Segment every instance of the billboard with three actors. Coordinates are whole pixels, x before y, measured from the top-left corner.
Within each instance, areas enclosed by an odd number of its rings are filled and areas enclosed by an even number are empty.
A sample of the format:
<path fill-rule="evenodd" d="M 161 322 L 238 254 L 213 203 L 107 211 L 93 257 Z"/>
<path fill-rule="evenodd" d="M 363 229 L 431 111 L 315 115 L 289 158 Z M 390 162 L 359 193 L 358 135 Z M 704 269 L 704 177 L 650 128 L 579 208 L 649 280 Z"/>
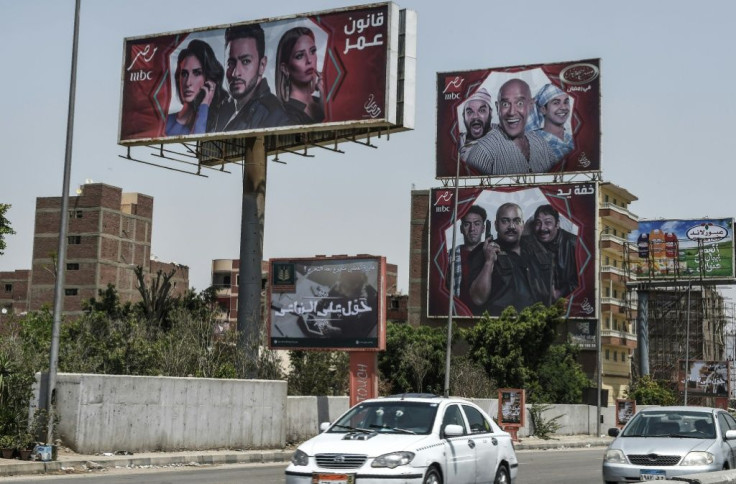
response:
<path fill-rule="evenodd" d="M 630 233 L 629 242 L 636 245 L 635 254 L 631 261 L 631 265 L 637 277 L 656 279 L 688 278 L 719 279 L 729 280 L 734 278 L 734 218 L 709 218 L 707 219 L 679 219 L 639 220 L 638 229 Z"/>
<path fill-rule="evenodd" d="M 436 178 L 454 177 L 458 168 L 460 177 L 495 176 L 600 171 L 600 59 L 437 73 L 437 145 Z"/>
<path fill-rule="evenodd" d="M 126 145 L 145 144 L 153 142 L 242 137 L 265 132 L 289 132 L 323 128 L 396 123 L 398 60 L 399 8 L 391 2 L 289 17 L 125 39 L 123 60 L 119 143 Z"/>
<path fill-rule="evenodd" d="M 271 259 L 269 265 L 269 295 L 270 306 L 268 322 L 270 347 L 274 349 L 301 349 L 384 350 L 385 343 L 385 258 L 368 256 L 340 256 L 297 259 Z"/>
<path fill-rule="evenodd" d="M 453 227 L 454 188 L 432 189 L 429 221 L 428 317 L 447 317 L 450 292 L 454 294 L 455 315 L 459 317 L 499 316 L 506 307 L 513 306 L 518 311 L 538 302 L 549 306 L 562 298 L 566 309 L 565 316 L 573 318 L 596 319 L 596 256 L 597 188 L 595 183 L 571 183 L 530 186 L 458 188 L 458 220 Z M 456 230 L 455 275 L 451 290 L 450 252 L 453 245 L 453 230 Z"/>

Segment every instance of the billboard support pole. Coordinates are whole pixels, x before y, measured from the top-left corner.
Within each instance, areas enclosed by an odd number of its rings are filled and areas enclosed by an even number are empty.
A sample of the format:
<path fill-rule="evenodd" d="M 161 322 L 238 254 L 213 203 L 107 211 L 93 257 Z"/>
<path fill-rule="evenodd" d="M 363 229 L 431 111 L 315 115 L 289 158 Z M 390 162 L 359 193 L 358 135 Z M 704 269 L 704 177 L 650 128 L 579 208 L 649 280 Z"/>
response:
<path fill-rule="evenodd" d="M 458 156 L 456 167 L 453 214 L 452 221 L 453 232 L 452 233 L 452 245 L 449 258 L 450 270 L 449 302 L 448 309 L 446 356 L 445 369 L 444 396 L 449 398 L 450 388 L 451 352 L 452 346 L 452 333 L 454 306 L 455 288 L 455 262 L 457 243 L 457 223 L 458 207 L 459 185 L 460 157 Z"/>
<path fill-rule="evenodd" d="M 640 377 L 647 376 L 650 374 L 649 363 L 649 344 L 648 321 L 648 305 L 649 291 L 644 289 L 640 286 L 637 292 L 637 343 L 639 358 L 639 363 Z"/>
<path fill-rule="evenodd" d="M 53 318 L 50 351 L 49 374 L 46 380 L 46 399 L 44 403 L 48 418 L 46 442 L 53 445 L 55 413 L 54 405 L 55 401 L 55 390 L 58 367 L 58 363 L 61 321 L 64 302 L 64 284 L 67 244 L 69 195 L 72 154 L 77 62 L 80 10 L 80 0 L 75 1 L 75 11 L 70 79 L 65 156 L 60 215 L 60 223 L 54 294 Z"/>
<path fill-rule="evenodd" d="M 692 287 L 692 279 L 690 279 L 688 283 L 687 305 L 686 328 L 686 338 L 685 351 L 686 349 L 685 363 L 684 368 L 685 366 L 684 406 L 688 406 L 688 389 L 689 377 L 688 373 L 689 369 L 689 356 L 690 334 L 691 291 Z"/>
<path fill-rule="evenodd" d="M 252 379 L 257 377 L 257 360 L 261 322 L 262 267 L 264 222 L 265 217 L 266 173 L 266 155 L 263 136 L 248 141 L 245 151 L 243 171 L 243 183 L 240 248 L 240 254 L 237 325 L 239 345 L 245 357 L 243 372 L 245 378 Z"/>

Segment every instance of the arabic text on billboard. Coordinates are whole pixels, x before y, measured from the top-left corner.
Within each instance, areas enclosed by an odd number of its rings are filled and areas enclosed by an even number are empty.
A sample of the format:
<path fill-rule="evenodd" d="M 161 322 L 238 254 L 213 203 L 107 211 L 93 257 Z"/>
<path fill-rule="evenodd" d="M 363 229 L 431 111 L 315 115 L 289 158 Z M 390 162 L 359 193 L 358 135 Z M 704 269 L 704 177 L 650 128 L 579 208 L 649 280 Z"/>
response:
<path fill-rule="evenodd" d="M 539 302 L 549 306 L 561 298 L 566 301 L 567 317 L 595 318 L 595 234 L 597 197 L 595 183 L 578 183 L 527 187 L 461 188 L 458 195 L 458 222 L 453 226 L 454 189 L 435 189 L 431 192 L 429 249 L 428 316 L 447 316 L 451 279 L 449 255 L 452 245 L 453 228 L 458 232 L 455 255 L 454 304 L 456 316 L 479 316 L 487 312 L 492 316 L 499 316 L 505 308 L 512 306 L 518 311 Z"/>
<path fill-rule="evenodd" d="M 629 241 L 637 246 L 632 258 L 632 265 L 637 277 L 662 278 L 682 277 L 687 278 L 734 278 L 734 259 L 733 218 L 720 219 L 658 220 L 639 221 L 638 229 L 630 234 Z"/>
<path fill-rule="evenodd" d="M 388 82 L 391 37 L 396 35 L 391 25 L 398 22 L 398 11 L 394 4 L 375 4 L 369 7 L 342 10 L 266 22 L 237 24 L 226 27 L 125 39 L 120 129 L 120 144 L 130 144 L 166 140 L 172 141 L 253 134 L 264 130 L 288 132 L 289 128 L 356 123 L 393 122 Z"/>
<path fill-rule="evenodd" d="M 587 172 L 600 171 L 600 94 L 599 58 L 581 61 L 439 73 L 437 79 L 437 144 L 436 177 L 455 177 L 459 159 L 460 176 L 501 176 L 534 173 Z"/>
<path fill-rule="evenodd" d="M 322 259 L 272 260 L 271 265 L 269 335 L 271 348 L 380 348 L 384 310 L 383 299 L 384 295 L 381 259 L 345 258 L 320 258 Z"/>
<path fill-rule="evenodd" d="M 687 385 L 688 393 L 695 395 L 728 396 L 729 374 L 728 362 L 722 361 L 712 361 L 692 360 L 688 361 L 687 371 L 685 373 L 685 360 L 680 360 L 680 381 L 678 386 L 680 391 L 684 391 L 684 386 Z"/>

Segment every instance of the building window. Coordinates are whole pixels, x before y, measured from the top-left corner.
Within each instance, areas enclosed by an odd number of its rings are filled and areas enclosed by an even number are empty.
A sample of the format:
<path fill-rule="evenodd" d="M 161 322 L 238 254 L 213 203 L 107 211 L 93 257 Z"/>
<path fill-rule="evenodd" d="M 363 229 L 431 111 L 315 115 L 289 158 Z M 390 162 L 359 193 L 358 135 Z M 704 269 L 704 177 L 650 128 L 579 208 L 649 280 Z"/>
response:
<path fill-rule="evenodd" d="M 80 210 L 70 210 L 69 213 L 69 218 L 83 218 L 83 212 Z"/>
<path fill-rule="evenodd" d="M 81 236 L 76 235 L 74 236 L 68 236 L 68 244 L 71 245 L 77 245 L 81 244 Z"/>
<path fill-rule="evenodd" d="M 65 295 L 68 296 L 74 296 L 78 295 L 78 289 L 76 288 L 66 288 L 65 291 Z"/>
<path fill-rule="evenodd" d="M 66 269 L 70 271 L 76 271 L 80 269 L 79 263 L 69 263 L 66 265 Z"/>
<path fill-rule="evenodd" d="M 610 297 L 610 288 L 606 287 L 605 290 L 605 297 Z"/>
<path fill-rule="evenodd" d="M 613 267 L 617 268 L 618 266 L 618 262 L 617 260 L 613 260 Z"/>
<path fill-rule="evenodd" d="M 626 360 L 627 355 L 626 352 L 622 352 L 621 355 L 621 361 L 623 362 L 627 361 Z"/>
<path fill-rule="evenodd" d="M 604 225 L 604 230 L 602 231 L 606 234 L 609 234 L 610 228 L 610 227 L 606 225 L 605 227 Z"/>
<path fill-rule="evenodd" d="M 605 265 L 610 265 L 610 260 L 609 256 L 605 256 Z"/>
<path fill-rule="evenodd" d="M 398 310 L 399 308 L 399 299 L 395 298 L 392 298 L 391 301 L 391 309 L 394 310 Z"/>
<path fill-rule="evenodd" d="M 13 285 L 11 284 L 5 284 L 5 292 L 12 292 L 13 288 Z"/>
<path fill-rule="evenodd" d="M 240 273 L 236 274 L 236 283 L 235 285 L 239 287 L 239 274 Z"/>
<path fill-rule="evenodd" d="M 619 352 L 615 351 L 613 353 L 613 361 L 616 362 L 618 361 L 618 353 Z"/>
<path fill-rule="evenodd" d="M 618 298 L 618 294 L 617 290 L 614 289 L 613 292 L 613 296 L 614 298 Z"/>
<path fill-rule="evenodd" d="M 616 228 L 613 229 L 613 234 L 614 236 L 618 236 L 618 232 Z"/>
<path fill-rule="evenodd" d="M 607 203 L 609 202 L 609 195 L 605 194 L 607 195 L 604 195 L 604 202 Z"/>
<path fill-rule="evenodd" d="M 609 349 L 606 349 L 605 354 L 605 359 L 608 360 L 610 359 Z"/>
<path fill-rule="evenodd" d="M 223 285 L 229 287 L 231 284 L 231 278 L 228 274 L 228 276 L 224 276 L 223 281 Z"/>

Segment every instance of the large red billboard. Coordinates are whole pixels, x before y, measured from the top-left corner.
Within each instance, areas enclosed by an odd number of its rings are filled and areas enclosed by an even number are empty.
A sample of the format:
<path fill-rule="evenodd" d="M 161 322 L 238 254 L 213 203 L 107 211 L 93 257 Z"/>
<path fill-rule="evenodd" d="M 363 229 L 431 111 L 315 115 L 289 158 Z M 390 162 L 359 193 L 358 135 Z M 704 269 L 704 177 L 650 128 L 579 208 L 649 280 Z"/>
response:
<path fill-rule="evenodd" d="M 499 316 L 506 307 L 512 306 L 518 311 L 538 302 L 548 306 L 563 298 L 567 317 L 596 318 L 595 265 L 596 245 L 595 241 L 597 194 L 596 183 L 576 183 L 532 186 L 459 188 L 457 201 L 458 213 L 457 223 L 453 224 L 454 188 L 432 189 L 430 210 L 428 305 L 428 316 L 447 316 L 451 283 L 450 253 L 453 245 L 453 228 L 456 232 L 453 287 L 455 315 L 462 317 L 480 316 L 487 312 L 492 316 Z"/>
<path fill-rule="evenodd" d="M 454 177 L 458 168 L 461 177 L 488 176 L 600 171 L 600 83 L 599 58 L 579 61 L 437 73 L 437 147 L 436 174 L 437 178 Z"/>
<path fill-rule="evenodd" d="M 271 259 L 269 266 L 269 337 L 270 347 L 276 349 L 303 349 L 308 348 L 362 350 L 381 350 L 385 348 L 385 259 L 381 257 L 343 257 L 338 256 L 301 259 Z"/>
<path fill-rule="evenodd" d="M 259 21 L 135 38 L 125 39 L 119 142 L 126 145 L 145 144 L 153 142 L 243 137 L 265 132 L 274 133 L 302 132 L 327 127 L 340 127 L 396 123 L 399 13 L 397 5 L 384 3 L 265 21 Z"/>

